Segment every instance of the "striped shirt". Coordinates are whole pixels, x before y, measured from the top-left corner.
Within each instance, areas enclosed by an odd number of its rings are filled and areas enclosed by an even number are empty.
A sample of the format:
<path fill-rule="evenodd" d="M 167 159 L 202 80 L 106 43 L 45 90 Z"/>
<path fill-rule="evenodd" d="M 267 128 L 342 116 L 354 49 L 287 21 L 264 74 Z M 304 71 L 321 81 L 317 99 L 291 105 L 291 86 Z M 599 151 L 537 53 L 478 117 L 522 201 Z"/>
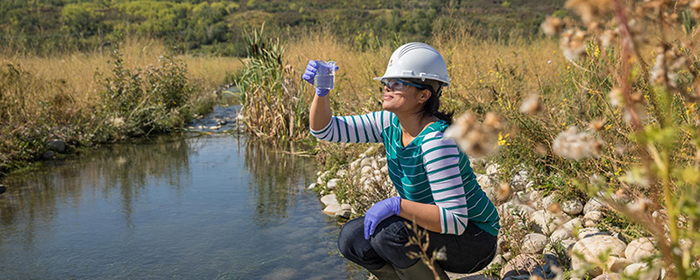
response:
<path fill-rule="evenodd" d="M 416 202 L 437 205 L 439 209 L 442 233 L 461 235 L 469 222 L 496 236 L 500 228 L 499 222 L 500 218 L 496 208 L 481 189 L 470 166 L 468 157 L 460 150 L 452 139 L 443 138 L 443 133 L 449 124 L 441 120 L 429 125 L 406 147 L 401 144 L 402 134 L 399 121 L 395 114 L 385 111 L 362 115 L 333 117 L 327 126 L 319 130 L 311 130 L 312 135 L 323 140 L 348 143 L 383 143 L 386 150 L 388 173 L 401 198 Z"/>

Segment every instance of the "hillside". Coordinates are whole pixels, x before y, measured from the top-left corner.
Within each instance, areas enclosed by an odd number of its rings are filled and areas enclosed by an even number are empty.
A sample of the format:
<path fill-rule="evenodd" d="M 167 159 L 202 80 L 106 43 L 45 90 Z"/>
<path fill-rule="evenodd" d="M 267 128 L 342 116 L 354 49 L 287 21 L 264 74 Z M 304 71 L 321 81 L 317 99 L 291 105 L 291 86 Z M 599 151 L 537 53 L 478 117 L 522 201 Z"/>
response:
<path fill-rule="evenodd" d="M 102 47 L 118 38 L 131 35 L 162 38 L 177 51 L 236 56 L 245 56 L 245 48 L 241 40 L 246 29 L 260 28 L 264 22 L 267 34 L 283 38 L 326 29 L 347 40 L 359 49 L 371 48 L 386 41 L 401 42 L 426 39 L 436 30 L 452 29 L 458 26 L 464 28 L 477 37 L 506 39 L 514 35 L 529 37 L 538 34 L 538 25 L 546 15 L 562 12 L 563 0 L 528 1 L 522 0 L 506 0 L 406 1 L 393 0 L 385 1 L 324 1 L 318 0 L 296 1 L 283 0 L 265 1 L 250 0 L 246 1 L 156 0 L 129 1 L 117 0 L 46 0 L 26 1 L 12 0 L 0 2 L 0 10 L 4 11 L 0 16 L 0 46 L 5 49 L 47 55 L 78 50 L 85 51 Z"/>

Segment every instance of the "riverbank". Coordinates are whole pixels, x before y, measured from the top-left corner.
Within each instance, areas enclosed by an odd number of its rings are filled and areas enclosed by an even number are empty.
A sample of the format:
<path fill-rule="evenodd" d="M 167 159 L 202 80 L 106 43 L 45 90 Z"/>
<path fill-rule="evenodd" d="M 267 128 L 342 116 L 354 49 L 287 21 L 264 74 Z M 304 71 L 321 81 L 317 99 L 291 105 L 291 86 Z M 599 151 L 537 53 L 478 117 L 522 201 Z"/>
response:
<path fill-rule="evenodd" d="M 180 130 L 190 121 L 211 110 L 221 91 L 220 87 L 231 82 L 235 72 L 239 71 L 241 64 L 239 58 L 199 57 L 184 55 L 171 57 L 167 47 L 159 40 L 130 38 L 117 45 L 111 50 L 89 53 L 76 53 L 52 57 L 41 57 L 14 53 L 10 50 L 4 50 L 0 55 L 0 91 L 0 134 L 4 138 L 0 145 L 0 176 L 9 172 L 27 168 L 44 159 L 49 159 L 104 143 L 110 143 L 155 134 Z"/>
<path fill-rule="evenodd" d="M 480 272 L 469 275 L 450 274 L 450 279 L 501 279 L 516 280 L 526 276 L 541 279 L 579 279 L 587 274 L 594 279 L 617 279 L 623 274 L 628 277 L 636 275 L 644 279 L 661 279 L 667 273 L 659 261 L 654 261 L 659 252 L 653 238 L 646 237 L 643 232 L 627 223 L 610 224 L 621 219 L 603 201 L 610 198 L 636 208 L 636 202 L 622 197 L 600 193 L 588 200 L 566 197 L 562 190 L 545 191 L 545 187 L 536 185 L 526 170 L 521 170 L 505 182 L 501 181 L 503 171 L 498 164 L 478 160 L 472 162 L 472 168 L 484 173 L 476 173 L 477 181 L 490 200 L 496 205 L 501 216 L 502 229 L 499 234 L 497 254 L 489 266 Z M 388 176 L 383 147 L 375 144 L 359 155 L 350 163 L 331 170 L 319 171 L 317 181 L 307 187 L 318 193 L 325 208 L 322 212 L 337 219 L 341 224 L 350 219 L 361 216 L 374 202 L 398 195 Z M 663 211 L 656 211 L 653 215 L 663 215 Z M 508 190 L 503 189 L 503 184 L 509 186 Z"/>

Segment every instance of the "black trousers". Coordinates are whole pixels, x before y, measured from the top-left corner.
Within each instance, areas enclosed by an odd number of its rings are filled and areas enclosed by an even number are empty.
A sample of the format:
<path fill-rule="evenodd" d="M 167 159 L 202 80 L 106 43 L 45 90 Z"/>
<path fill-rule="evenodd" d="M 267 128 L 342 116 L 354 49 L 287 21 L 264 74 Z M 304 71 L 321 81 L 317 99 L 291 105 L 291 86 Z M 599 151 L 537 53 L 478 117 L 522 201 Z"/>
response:
<path fill-rule="evenodd" d="M 348 259 L 370 270 L 378 269 L 388 263 L 399 269 L 410 267 L 419 260 L 410 258 L 408 252 L 421 252 L 417 246 L 405 246 L 414 232 L 406 227 L 409 221 L 397 216 L 391 216 L 380 223 L 377 227 L 373 236 L 368 240 L 363 237 L 364 217 L 357 218 L 350 221 L 342 227 L 338 241 L 340 252 Z M 438 261 L 441 268 L 447 271 L 458 273 L 471 273 L 479 271 L 488 265 L 494 257 L 496 252 L 497 238 L 473 224 L 469 223 L 463 235 L 441 234 L 429 231 L 429 253 L 441 248 L 446 247 L 446 260 Z"/>

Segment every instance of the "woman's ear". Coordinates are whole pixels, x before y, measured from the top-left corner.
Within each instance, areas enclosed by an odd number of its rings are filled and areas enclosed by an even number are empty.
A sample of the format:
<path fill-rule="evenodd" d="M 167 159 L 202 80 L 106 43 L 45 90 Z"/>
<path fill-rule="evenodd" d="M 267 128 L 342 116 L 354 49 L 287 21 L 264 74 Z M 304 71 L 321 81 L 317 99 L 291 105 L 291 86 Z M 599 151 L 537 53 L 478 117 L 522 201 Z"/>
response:
<path fill-rule="evenodd" d="M 418 99 L 419 103 L 423 103 L 427 102 L 430 97 L 431 97 L 432 93 L 430 90 L 426 89 L 422 89 L 419 93 L 419 97 Z"/>

